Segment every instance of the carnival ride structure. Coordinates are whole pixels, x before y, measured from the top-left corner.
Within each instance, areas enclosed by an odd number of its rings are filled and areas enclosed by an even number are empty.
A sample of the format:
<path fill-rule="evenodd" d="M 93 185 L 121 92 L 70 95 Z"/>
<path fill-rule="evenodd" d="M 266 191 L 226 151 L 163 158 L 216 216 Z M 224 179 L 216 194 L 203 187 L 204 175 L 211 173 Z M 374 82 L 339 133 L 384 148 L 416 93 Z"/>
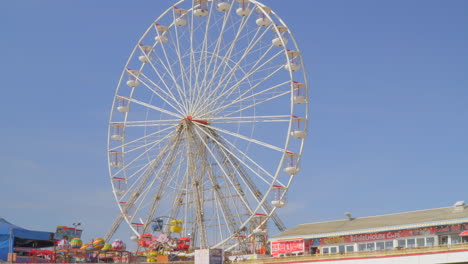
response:
<path fill-rule="evenodd" d="M 108 140 L 108 159 L 110 180 L 120 213 L 103 239 L 109 241 L 122 222 L 126 222 L 140 241 L 145 241 L 144 234 L 153 234 L 151 227 L 161 215 L 180 222 L 179 243 L 183 237 L 188 247 L 252 251 L 258 241 L 264 241 L 268 232 L 267 223 L 281 231 L 286 229 L 275 210 L 287 205 L 286 195 L 294 178 L 299 172 L 304 143 L 308 129 L 308 91 L 307 78 L 301 53 L 290 29 L 272 9 L 256 0 L 180 0 L 161 14 L 146 30 L 131 53 L 119 80 L 110 117 Z M 159 232 L 171 235 L 171 225 L 165 224 Z"/>

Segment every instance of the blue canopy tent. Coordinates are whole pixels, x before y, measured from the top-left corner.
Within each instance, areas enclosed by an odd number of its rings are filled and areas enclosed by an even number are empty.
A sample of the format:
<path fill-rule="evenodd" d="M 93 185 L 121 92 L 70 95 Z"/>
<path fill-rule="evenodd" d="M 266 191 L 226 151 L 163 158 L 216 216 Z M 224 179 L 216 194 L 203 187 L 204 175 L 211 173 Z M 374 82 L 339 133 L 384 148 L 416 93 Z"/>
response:
<path fill-rule="evenodd" d="M 14 246 L 15 247 L 40 248 L 45 247 L 50 247 L 54 245 L 53 237 L 53 233 L 49 232 L 35 231 L 28 230 L 17 226 L 9 222 L 2 218 L 0 218 L 0 261 L 7 261 L 8 253 L 13 253 Z"/>

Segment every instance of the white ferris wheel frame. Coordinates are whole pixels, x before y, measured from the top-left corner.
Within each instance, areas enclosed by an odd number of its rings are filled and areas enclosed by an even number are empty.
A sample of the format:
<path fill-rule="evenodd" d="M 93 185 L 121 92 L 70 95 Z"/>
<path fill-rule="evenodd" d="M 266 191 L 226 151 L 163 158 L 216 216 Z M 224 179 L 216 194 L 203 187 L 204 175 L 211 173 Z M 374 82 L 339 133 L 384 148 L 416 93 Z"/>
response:
<path fill-rule="evenodd" d="M 256 6 L 254 7 L 260 7 L 263 15 L 271 21 L 277 21 L 279 24 L 272 24 L 278 33 L 278 26 L 286 27 L 288 35 L 288 40 L 291 41 L 295 51 L 301 52 L 293 35 L 290 29 L 278 15 L 272 9 L 271 12 L 264 12 L 265 5 L 255 0 L 248 1 Z M 274 175 L 272 182 L 276 182 L 279 176 L 282 172 L 284 162 L 287 156 L 289 143 L 292 137 L 290 133 L 287 133 L 283 148 L 270 145 L 260 141 L 246 137 L 242 139 L 270 148 L 275 148 L 275 150 L 282 152 L 282 156 Z M 127 67 L 140 50 L 139 44 L 143 41 L 151 30 L 153 30 L 153 26 L 150 26 L 138 41 L 130 55 L 122 72 L 115 94 L 115 98 L 122 97 L 119 94 L 120 87 L 124 85 L 124 79 L 128 72 Z M 307 122 L 309 109 L 307 84 L 308 80 L 302 56 L 299 57 L 303 81 L 305 85 L 304 93 L 307 100 L 305 104 L 305 112 L 303 117 L 306 121 L 303 125 L 306 132 L 308 127 Z M 256 215 L 267 201 L 274 187 L 272 183 L 267 191 L 263 194 L 263 198 L 260 200 L 250 216 L 239 228 L 244 228 Z M 289 74 L 291 85 L 291 98 L 288 131 L 293 131 L 294 115 L 294 111 L 295 105 L 292 100 L 294 90 L 292 81 L 294 80 L 294 73 L 289 70 Z M 131 220 L 126 215 L 125 206 L 119 203 L 117 203 L 121 212 L 120 220 L 125 220 L 135 234 L 140 235 L 139 230 L 133 226 Z M 187 1 L 188 0 L 180 0 L 161 14 L 152 25 L 156 24 L 173 10 L 173 8 Z M 298 157 L 296 161 L 298 168 L 301 162 L 305 139 L 302 137 L 300 145 L 296 153 Z M 109 173 L 116 202 L 119 200 L 113 178 L 115 174 L 114 169 L 109 166 Z M 296 174 L 293 174 L 285 184 L 285 191 L 281 196 L 281 198 L 285 197 Z M 114 113 L 122 114 L 116 111 L 116 100 L 114 100 L 110 117 L 110 124 L 112 124 Z M 273 207 L 267 216 L 262 220 L 264 224 L 276 211 L 277 207 Z M 108 150 L 111 150 L 111 137 L 112 129 L 109 125 L 108 136 Z M 289 61 L 286 45 L 281 38 L 284 47 L 280 47 L 283 51 L 286 61 Z M 233 238 L 231 236 L 210 247 L 218 247 Z M 150 108 L 165 112 L 165 110 L 156 106 L 146 105 Z M 124 98 L 130 102 L 137 102 L 131 98 L 135 90 L 132 90 L 130 97 Z M 128 113 L 125 113 L 124 124 L 128 122 Z M 192 13 L 192 18 L 195 5 L 187 11 Z M 180 113 L 175 118 L 184 118 L 184 114 Z M 173 22 L 168 28 L 177 28 Z M 108 155 L 108 163 L 110 164 L 112 156 Z M 125 143 L 122 147 L 122 153 L 125 153 Z M 247 120 L 244 122 L 257 122 L 257 120 Z M 121 171 L 125 174 L 124 166 Z M 142 126 L 149 125 L 142 122 Z M 159 43 L 155 42 L 153 48 Z M 202 126 L 207 126 L 204 124 L 196 124 Z M 276 116 L 270 116 L 272 120 Z M 239 133 L 235 136 L 241 136 Z"/>

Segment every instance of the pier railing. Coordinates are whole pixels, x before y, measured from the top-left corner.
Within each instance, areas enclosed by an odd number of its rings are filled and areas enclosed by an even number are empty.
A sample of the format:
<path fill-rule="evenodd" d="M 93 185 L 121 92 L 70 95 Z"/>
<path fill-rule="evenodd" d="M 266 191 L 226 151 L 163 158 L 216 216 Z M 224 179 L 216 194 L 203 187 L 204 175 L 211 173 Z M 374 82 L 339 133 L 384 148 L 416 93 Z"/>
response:
<path fill-rule="evenodd" d="M 462 251 L 468 251 L 468 243 L 459 243 L 461 244 L 443 245 L 439 245 L 428 247 L 399 248 L 397 248 L 390 250 L 362 251 L 346 253 L 321 254 L 315 255 L 305 254 L 307 255 L 276 257 L 246 260 L 238 261 L 247 264 L 264 264 L 288 262 L 302 262 L 326 260 L 338 260 L 342 259 L 365 258 L 395 256 L 408 255 L 431 254 Z"/>

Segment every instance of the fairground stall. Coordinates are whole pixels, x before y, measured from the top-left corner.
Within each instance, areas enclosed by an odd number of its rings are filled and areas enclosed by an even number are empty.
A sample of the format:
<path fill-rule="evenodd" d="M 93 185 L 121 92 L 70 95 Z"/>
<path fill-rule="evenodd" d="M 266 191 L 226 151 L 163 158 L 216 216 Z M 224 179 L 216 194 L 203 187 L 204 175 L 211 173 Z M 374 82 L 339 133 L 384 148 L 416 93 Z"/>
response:
<path fill-rule="evenodd" d="M 29 251 L 43 248 L 52 247 L 54 246 L 53 233 L 49 232 L 35 231 L 24 229 L 9 222 L 2 218 L 0 218 L 0 261 L 19 262 L 31 262 Z M 40 258 L 35 262 L 40 262 L 44 258 Z"/>
<path fill-rule="evenodd" d="M 345 254 L 366 251 L 378 251 L 399 250 L 413 248 L 433 247 L 440 245 L 452 245 L 468 242 L 468 206 L 463 202 L 457 202 L 454 206 L 448 207 L 400 213 L 376 216 L 353 218 L 350 213 L 346 214 L 347 218 L 343 220 L 305 224 L 294 227 L 271 238 L 271 254 L 275 257 L 320 254 L 320 255 L 333 254 Z"/>

